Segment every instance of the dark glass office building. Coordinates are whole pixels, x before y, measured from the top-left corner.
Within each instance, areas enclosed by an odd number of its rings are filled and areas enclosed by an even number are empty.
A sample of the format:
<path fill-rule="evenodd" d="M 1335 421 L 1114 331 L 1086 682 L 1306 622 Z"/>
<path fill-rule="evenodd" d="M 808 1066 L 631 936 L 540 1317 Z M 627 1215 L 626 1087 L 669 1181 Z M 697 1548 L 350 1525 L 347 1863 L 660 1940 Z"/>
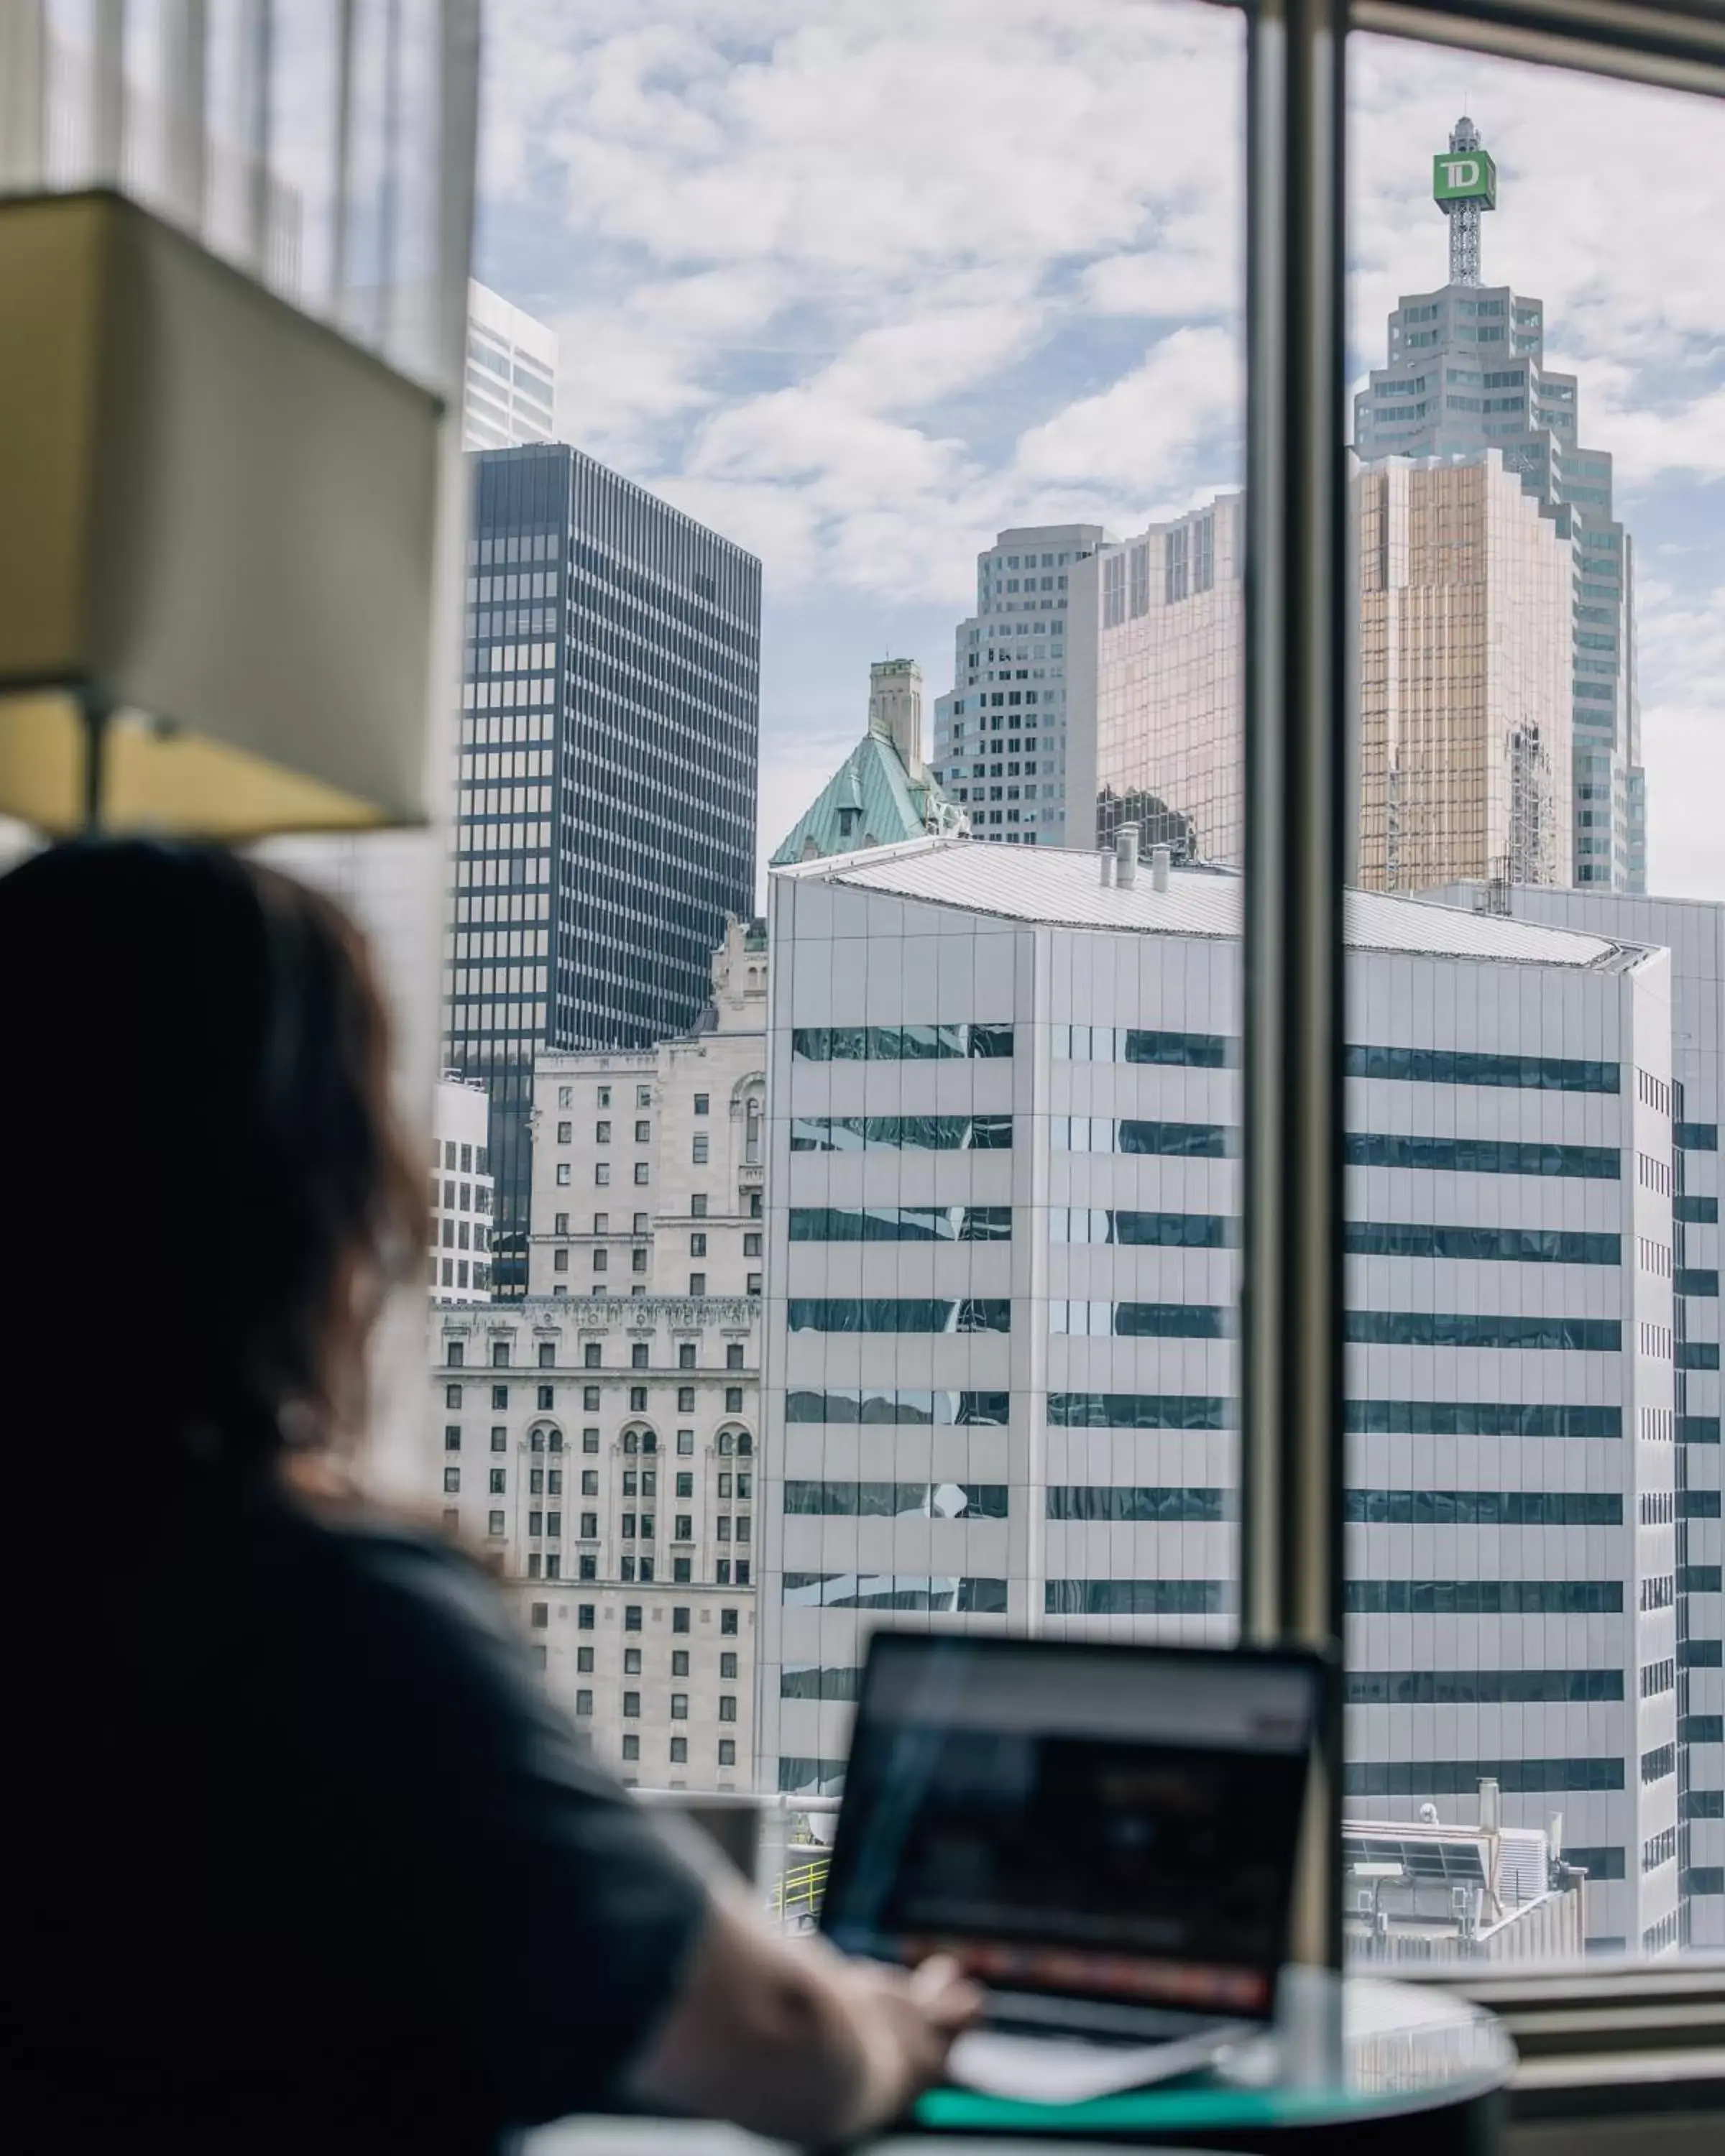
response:
<path fill-rule="evenodd" d="M 745 916 L 752 907 L 759 706 L 760 562 L 747 553 L 570 447 L 545 444 L 474 454 L 453 899 L 445 973 L 445 1062 L 489 1088 L 496 1204 L 492 1285 L 499 1296 L 525 1293 L 532 1061 L 539 1047 L 643 1046 L 689 1028 L 709 995 L 709 961 L 727 912 Z"/>

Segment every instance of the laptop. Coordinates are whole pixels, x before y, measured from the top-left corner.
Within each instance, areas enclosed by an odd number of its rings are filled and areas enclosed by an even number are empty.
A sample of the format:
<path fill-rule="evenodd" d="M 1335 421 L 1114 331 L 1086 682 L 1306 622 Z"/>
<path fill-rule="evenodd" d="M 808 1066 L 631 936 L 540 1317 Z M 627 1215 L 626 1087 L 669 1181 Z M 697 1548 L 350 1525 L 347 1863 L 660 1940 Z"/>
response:
<path fill-rule="evenodd" d="M 1296 1853 L 1315 1743 L 1333 1679 L 1323 1658 L 1295 1650 L 1215 1650 L 887 1632 L 874 1634 L 866 1661 L 821 1918 L 822 1929 L 845 1952 L 911 1965 L 938 1951 L 953 1957 L 985 1989 L 984 2030 L 954 2047 L 952 2076 L 996 2092 L 1069 2102 L 1204 2066 L 1272 2020 L 1278 1972 L 1288 1954 Z"/>

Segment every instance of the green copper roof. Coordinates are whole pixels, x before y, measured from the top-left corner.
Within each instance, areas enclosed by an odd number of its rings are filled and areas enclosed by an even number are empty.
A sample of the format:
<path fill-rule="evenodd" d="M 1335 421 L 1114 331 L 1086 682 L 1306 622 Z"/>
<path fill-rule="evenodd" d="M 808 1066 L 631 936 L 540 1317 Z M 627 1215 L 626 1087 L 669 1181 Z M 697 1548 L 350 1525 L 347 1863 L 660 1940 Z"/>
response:
<path fill-rule="evenodd" d="M 898 843 L 942 829 L 956 835 L 963 827 L 963 814 L 929 776 L 912 778 L 889 737 L 870 729 L 772 856 L 772 866 L 853 852 L 866 847 Z"/>

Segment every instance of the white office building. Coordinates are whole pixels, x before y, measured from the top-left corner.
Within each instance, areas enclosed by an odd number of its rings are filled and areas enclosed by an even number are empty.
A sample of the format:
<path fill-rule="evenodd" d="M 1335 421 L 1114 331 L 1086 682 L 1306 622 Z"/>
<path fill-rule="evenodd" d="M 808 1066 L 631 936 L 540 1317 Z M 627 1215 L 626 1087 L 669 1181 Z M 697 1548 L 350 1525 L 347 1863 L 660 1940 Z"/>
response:
<path fill-rule="evenodd" d="M 1235 1630 L 1240 882 L 1227 874 L 1142 868 L 1129 888 L 1101 885 L 1094 855 L 930 841 L 781 870 L 773 879 L 758 1774 L 768 1787 L 829 1789 L 840 1775 L 864 1636 L 875 1621 L 1222 1643 Z M 1482 1779 L 1500 1784 L 1506 1826 L 1541 1828 L 1561 1809 L 1568 1859 L 1585 1871 L 1590 1939 L 1657 1952 L 1679 1937 L 1671 957 L 1637 942 L 1358 892 L 1350 895 L 1348 1809 L 1381 1821 L 1474 1804 Z"/>
<path fill-rule="evenodd" d="M 555 434 L 555 397 L 558 359 L 558 337 L 548 326 L 476 280 L 470 283 L 468 338 L 464 388 L 463 448 L 468 451 L 502 449 L 552 440 Z"/>
<path fill-rule="evenodd" d="M 1518 918 L 1667 948 L 1671 953 L 1673 1048 L 1674 1474 L 1679 1887 L 1683 1943 L 1716 1949 L 1725 1945 L 1725 1551 L 1722 1504 L 1721 1250 L 1719 1132 L 1725 1064 L 1725 906 L 1715 902 L 1665 900 L 1593 890 L 1488 891 L 1478 887 L 1441 894 L 1456 904 L 1507 906 Z"/>
<path fill-rule="evenodd" d="M 428 1279 L 434 1299 L 450 1303 L 485 1302 L 490 1300 L 490 1237 L 495 1204 L 495 1181 L 490 1171 L 487 1146 L 489 1106 L 483 1087 L 446 1075 L 437 1082 L 434 1100 Z"/>
<path fill-rule="evenodd" d="M 1073 607 L 1075 575 L 1106 537 L 1101 526 L 1076 524 L 1007 529 L 978 557 L 977 609 L 955 631 L 953 690 L 935 701 L 933 772 L 949 797 L 967 810 L 973 836 L 992 843 L 1089 845 L 1094 828 L 1094 786 L 1069 794 L 1068 763 L 1075 732 L 1094 725 L 1093 698 L 1068 689 L 1074 675 L 1087 682 L 1094 670 L 1094 611 Z M 1094 751 L 1078 750 L 1086 772 L 1094 777 Z"/>

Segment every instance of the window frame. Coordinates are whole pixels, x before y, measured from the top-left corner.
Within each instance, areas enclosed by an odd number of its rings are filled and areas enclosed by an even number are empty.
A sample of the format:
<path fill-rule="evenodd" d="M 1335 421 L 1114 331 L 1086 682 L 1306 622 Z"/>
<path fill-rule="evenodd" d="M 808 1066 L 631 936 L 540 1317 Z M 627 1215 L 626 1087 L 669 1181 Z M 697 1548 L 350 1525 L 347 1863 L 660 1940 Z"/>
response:
<path fill-rule="evenodd" d="M 1245 589 L 1243 1277 L 1240 1599 L 1242 1639 L 1313 1644 L 1342 1661 L 1343 1521 L 1343 878 L 1350 619 L 1345 451 L 1347 32 L 1354 29 L 1719 98 L 1725 95 L 1725 13 L 1715 0 L 1665 0 L 1647 8 L 1615 0 L 1260 0 L 1247 7 L 1247 410 Z M 1540 2082 L 1556 2112 L 1513 2097 L 1515 2116 L 1582 2115 L 1614 2082 L 1627 2108 L 1670 2107 L 1670 2091 L 1639 2095 L 1626 2058 L 1599 2053 L 1597 2007 L 1674 2021 L 1678 2046 L 1697 2041 L 1663 2002 L 1681 1997 L 1714 2046 L 1725 2030 L 1725 1959 L 1697 1964 L 1629 1964 L 1606 1978 L 1434 1971 L 1423 1980 L 1455 1983 L 1507 2016 L 1517 2040 L 1565 2051 L 1567 2074 Z M 1313 1794 L 1320 1825 L 1302 1856 L 1293 1933 L 1296 1957 L 1340 1967 L 1343 1728 L 1339 1706 L 1321 1734 Z M 1635 2048 L 1665 2041 L 1635 2030 Z"/>

